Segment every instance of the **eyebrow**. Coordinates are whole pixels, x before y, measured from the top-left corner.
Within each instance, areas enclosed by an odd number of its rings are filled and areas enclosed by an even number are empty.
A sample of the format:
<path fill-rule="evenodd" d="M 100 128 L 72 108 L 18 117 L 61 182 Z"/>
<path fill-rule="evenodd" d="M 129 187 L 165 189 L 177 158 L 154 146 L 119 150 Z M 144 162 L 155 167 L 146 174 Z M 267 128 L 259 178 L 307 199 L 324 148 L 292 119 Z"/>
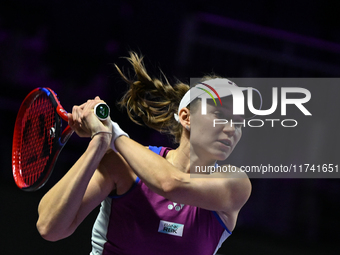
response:
<path fill-rule="evenodd" d="M 224 106 L 213 106 L 217 108 L 217 110 L 223 111 L 227 116 L 227 117 L 237 121 L 242 121 L 246 119 L 244 115 L 235 115 L 233 114 L 231 109 Z"/>

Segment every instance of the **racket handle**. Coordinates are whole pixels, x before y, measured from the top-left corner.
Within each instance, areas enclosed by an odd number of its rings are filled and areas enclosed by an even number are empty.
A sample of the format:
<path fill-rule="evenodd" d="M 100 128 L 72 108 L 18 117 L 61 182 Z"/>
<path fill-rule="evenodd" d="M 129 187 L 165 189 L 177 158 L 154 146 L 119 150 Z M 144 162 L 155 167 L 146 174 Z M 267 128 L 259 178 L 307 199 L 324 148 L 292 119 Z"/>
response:
<path fill-rule="evenodd" d="M 99 103 L 95 105 L 94 110 L 95 115 L 99 118 L 98 119 L 103 121 L 107 119 L 109 117 L 110 113 L 110 109 L 108 105 L 104 103 Z"/>

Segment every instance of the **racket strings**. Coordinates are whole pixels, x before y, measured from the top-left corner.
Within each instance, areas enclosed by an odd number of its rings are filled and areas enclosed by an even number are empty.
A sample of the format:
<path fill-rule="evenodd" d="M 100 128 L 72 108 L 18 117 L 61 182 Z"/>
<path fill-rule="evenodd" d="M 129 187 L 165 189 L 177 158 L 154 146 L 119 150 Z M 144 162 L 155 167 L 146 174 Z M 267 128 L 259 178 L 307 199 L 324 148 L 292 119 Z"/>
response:
<path fill-rule="evenodd" d="M 44 170 L 47 163 L 52 152 L 56 126 L 55 119 L 55 113 L 54 108 L 50 100 L 46 94 L 42 94 L 33 101 L 33 102 L 27 109 L 22 120 L 23 134 L 20 143 L 20 151 L 21 165 L 20 170 L 23 181 L 29 186 L 35 183 Z"/>

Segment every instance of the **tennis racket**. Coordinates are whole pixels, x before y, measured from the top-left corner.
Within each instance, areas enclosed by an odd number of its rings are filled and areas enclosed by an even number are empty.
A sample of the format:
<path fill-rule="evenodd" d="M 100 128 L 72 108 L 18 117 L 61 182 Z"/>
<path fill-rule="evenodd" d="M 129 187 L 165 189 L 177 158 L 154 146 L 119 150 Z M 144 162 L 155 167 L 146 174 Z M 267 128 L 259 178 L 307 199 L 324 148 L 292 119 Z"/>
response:
<path fill-rule="evenodd" d="M 13 138 L 12 155 L 12 170 L 14 179 L 17 186 L 24 191 L 35 191 L 42 187 L 48 180 L 52 173 L 55 164 L 60 152 L 73 133 L 73 131 L 68 124 L 62 132 L 62 120 L 68 121 L 67 113 L 61 105 L 54 91 L 47 87 L 43 88 L 36 88 L 27 95 L 21 105 L 16 119 Z M 105 120 L 110 115 L 110 109 L 106 104 L 100 103 L 95 106 L 94 112 L 100 120 Z"/>

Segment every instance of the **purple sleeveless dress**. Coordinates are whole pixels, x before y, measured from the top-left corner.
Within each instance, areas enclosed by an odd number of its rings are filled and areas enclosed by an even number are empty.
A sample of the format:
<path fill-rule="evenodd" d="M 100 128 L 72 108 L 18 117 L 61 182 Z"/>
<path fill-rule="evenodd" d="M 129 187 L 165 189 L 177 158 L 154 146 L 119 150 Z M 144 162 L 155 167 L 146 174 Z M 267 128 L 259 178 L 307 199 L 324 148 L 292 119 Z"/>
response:
<path fill-rule="evenodd" d="M 91 255 L 139 255 L 161 255 L 186 254 L 202 255 L 215 254 L 222 244 L 231 233 L 220 219 L 216 212 L 207 210 L 193 206 L 175 203 L 153 192 L 137 177 L 135 182 L 128 192 L 120 196 L 108 197 L 102 202 L 100 211 L 92 231 L 92 250 Z M 164 158 L 170 149 L 165 147 L 157 147 L 149 146 L 150 149 Z"/>

